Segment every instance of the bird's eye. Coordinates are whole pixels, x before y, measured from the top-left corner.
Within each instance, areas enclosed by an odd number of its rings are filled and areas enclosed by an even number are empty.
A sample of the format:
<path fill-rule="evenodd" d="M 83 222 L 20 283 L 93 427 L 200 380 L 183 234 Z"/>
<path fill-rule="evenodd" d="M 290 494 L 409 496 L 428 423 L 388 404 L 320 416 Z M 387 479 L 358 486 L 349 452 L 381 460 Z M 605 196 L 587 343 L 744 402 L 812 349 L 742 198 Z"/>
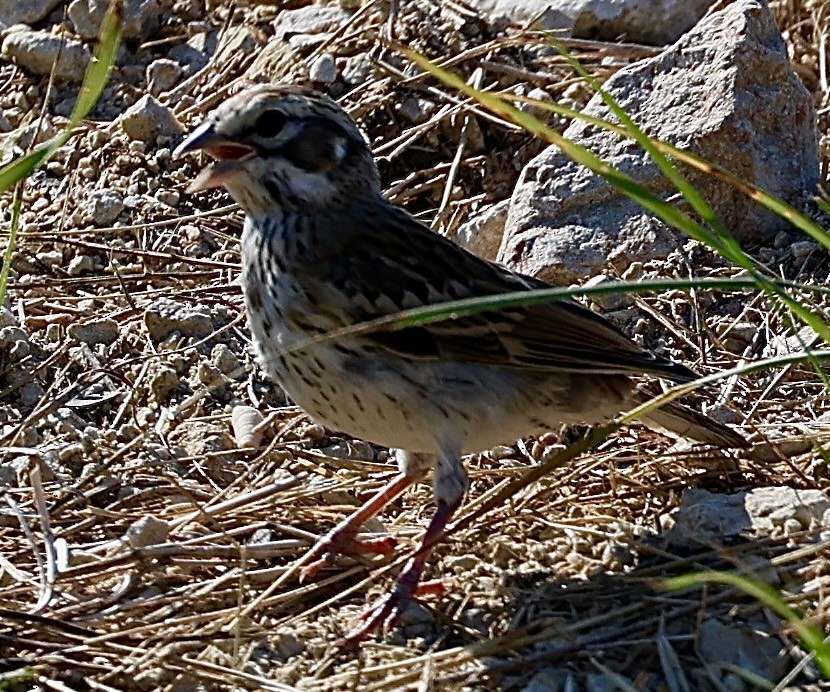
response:
<path fill-rule="evenodd" d="M 255 123 L 254 128 L 257 134 L 264 138 L 270 138 L 279 134 L 286 122 L 286 116 L 281 112 L 277 110 L 266 110 L 258 117 Z"/>

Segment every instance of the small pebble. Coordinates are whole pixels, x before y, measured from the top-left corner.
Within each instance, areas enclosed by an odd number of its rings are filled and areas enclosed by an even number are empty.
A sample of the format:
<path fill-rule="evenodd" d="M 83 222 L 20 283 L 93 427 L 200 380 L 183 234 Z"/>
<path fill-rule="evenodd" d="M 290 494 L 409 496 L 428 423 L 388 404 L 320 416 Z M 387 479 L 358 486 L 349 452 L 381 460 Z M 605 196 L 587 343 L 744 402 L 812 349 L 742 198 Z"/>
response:
<path fill-rule="evenodd" d="M 151 515 L 147 515 L 133 523 L 128 529 L 124 537 L 127 544 L 132 548 L 141 548 L 166 542 L 168 536 L 171 528 L 169 523 Z"/>
<path fill-rule="evenodd" d="M 177 62 L 173 60 L 162 58 L 154 61 L 148 65 L 146 72 L 146 78 L 149 92 L 155 96 L 168 91 L 180 80 L 184 73 L 183 67 Z"/>
<path fill-rule="evenodd" d="M 96 227 L 105 227 L 111 225 L 125 207 L 121 194 L 114 190 L 108 189 L 99 189 L 90 193 L 86 208 L 90 220 Z"/>
<path fill-rule="evenodd" d="M 76 340 L 90 345 L 99 344 L 104 344 L 108 345 L 114 342 L 118 338 L 119 332 L 119 325 L 114 319 L 108 318 L 104 318 L 90 321 L 82 324 L 72 324 L 68 329 L 68 333 L 70 337 Z"/>
<path fill-rule="evenodd" d="M 329 53 L 324 53 L 315 59 L 309 69 L 309 78 L 313 81 L 322 84 L 331 84 L 335 82 L 337 78 L 337 68 L 333 57 Z"/>
<path fill-rule="evenodd" d="M 171 137 L 181 134 L 184 128 L 170 109 L 160 103 L 152 96 L 148 94 L 141 98 L 122 115 L 120 122 L 121 126 L 130 138 L 152 143 L 164 136 Z"/>
<path fill-rule="evenodd" d="M 799 260 L 805 259 L 809 255 L 819 249 L 818 244 L 812 241 L 798 241 L 790 245 L 790 253 L 794 259 Z"/>
<path fill-rule="evenodd" d="M 72 259 L 67 267 L 67 273 L 71 276 L 79 276 L 82 274 L 92 271 L 95 267 L 95 263 L 92 257 L 88 255 L 81 255 Z"/>
<path fill-rule="evenodd" d="M 231 421 L 234 434 L 234 438 L 239 448 L 243 449 L 248 448 L 259 449 L 264 431 L 258 427 L 264 420 L 262 413 L 257 409 L 244 405 L 240 405 L 234 407 L 231 413 Z"/>

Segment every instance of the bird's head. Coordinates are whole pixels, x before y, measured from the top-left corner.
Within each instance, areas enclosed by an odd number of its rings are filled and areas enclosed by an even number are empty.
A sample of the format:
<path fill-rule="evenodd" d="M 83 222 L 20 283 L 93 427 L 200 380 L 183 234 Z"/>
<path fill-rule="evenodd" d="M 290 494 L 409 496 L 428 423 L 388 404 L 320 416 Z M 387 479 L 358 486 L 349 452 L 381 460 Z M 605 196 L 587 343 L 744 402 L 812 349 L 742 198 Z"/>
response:
<path fill-rule="evenodd" d="M 190 187 L 191 191 L 224 186 L 250 216 L 261 216 L 273 211 L 308 211 L 311 206 L 317 209 L 331 209 L 343 206 L 356 197 L 380 194 L 380 179 L 370 149 L 357 126 L 339 105 L 325 95 L 309 89 L 282 85 L 259 85 L 240 92 L 221 105 L 177 147 L 176 155 L 199 150 L 204 151 L 217 160 L 199 174 Z"/>

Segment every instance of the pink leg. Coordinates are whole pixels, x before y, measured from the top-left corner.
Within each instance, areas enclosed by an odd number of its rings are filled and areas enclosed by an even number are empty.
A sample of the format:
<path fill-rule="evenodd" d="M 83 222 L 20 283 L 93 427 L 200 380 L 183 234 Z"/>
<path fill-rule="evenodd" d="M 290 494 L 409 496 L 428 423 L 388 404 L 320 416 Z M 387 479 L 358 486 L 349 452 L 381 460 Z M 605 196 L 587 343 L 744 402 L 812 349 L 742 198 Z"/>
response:
<path fill-rule="evenodd" d="M 362 525 L 381 511 L 419 478 L 400 473 L 381 489 L 368 501 L 330 531 L 317 542 L 305 559 L 311 561 L 301 569 L 300 578 L 304 580 L 311 577 L 330 562 L 331 558 L 338 554 L 389 554 L 394 550 L 395 540 L 390 537 L 362 540 L 357 540 L 357 535 Z"/>
<path fill-rule="evenodd" d="M 443 500 L 438 500 L 436 511 L 419 546 L 399 576 L 391 593 L 364 615 L 366 622 L 357 629 L 349 634 L 340 642 L 340 646 L 353 646 L 376 631 L 385 629 L 392 626 L 398 617 L 405 609 L 415 594 L 426 563 L 437 541 L 453 514 L 460 504 L 460 498 L 451 504 Z"/>

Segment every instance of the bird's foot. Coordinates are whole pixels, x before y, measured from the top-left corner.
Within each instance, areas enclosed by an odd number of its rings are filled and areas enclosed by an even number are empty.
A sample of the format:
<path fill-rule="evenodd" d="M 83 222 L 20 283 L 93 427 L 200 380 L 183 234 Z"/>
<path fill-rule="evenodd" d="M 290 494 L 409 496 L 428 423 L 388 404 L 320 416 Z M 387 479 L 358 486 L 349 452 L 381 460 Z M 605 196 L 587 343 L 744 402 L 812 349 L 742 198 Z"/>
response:
<path fill-rule="evenodd" d="M 313 577 L 323 568 L 330 565 L 337 555 L 388 555 L 394 552 L 397 542 L 393 537 L 387 536 L 376 538 L 358 538 L 347 526 L 339 525 L 318 541 L 304 559 L 305 563 L 300 572 L 300 580 L 304 581 Z"/>
<path fill-rule="evenodd" d="M 398 578 L 392 591 L 362 615 L 363 623 L 338 642 L 338 648 L 351 648 L 375 633 L 384 633 L 393 627 L 415 597 L 431 594 L 444 593 L 444 582 L 440 580 L 418 583 L 427 558 L 425 554 L 416 554 Z"/>
<path fill-rule="evenodd" d="M 414 478 L 403 474 L 399 474 L 378 490 L 374 496 L 320 539 L 308 554 L 304 557 L 300 577 L 301 582 L 310 578 L 330 563 L 336 554 L 371 554 L 388 555 L 394 551 L 397 542 L 391 537 L 369 538 L 358 539 L 357 535 L 364 523 L 373 517 L 414 482 Z"/>

